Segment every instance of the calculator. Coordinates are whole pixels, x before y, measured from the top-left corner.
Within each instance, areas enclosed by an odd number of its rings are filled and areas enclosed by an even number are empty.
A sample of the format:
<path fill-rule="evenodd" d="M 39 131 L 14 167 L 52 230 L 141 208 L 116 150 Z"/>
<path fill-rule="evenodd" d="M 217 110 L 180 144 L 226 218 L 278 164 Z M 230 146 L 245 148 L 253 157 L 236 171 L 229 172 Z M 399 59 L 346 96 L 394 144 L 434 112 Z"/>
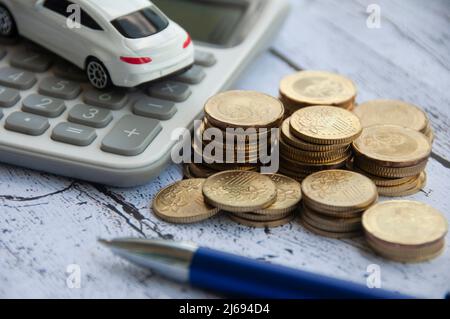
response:
<path fill-rule="evenodd" d="M 171 138 L 172 132 L 178 128 L 192 128 L 194 120 L 201 118 L 204 104 L 209 97 L 230 87 L 249 62 L 268 46 L 288 14 L 288 2 L 283 0 L 152 0 L 154 4 L 188 31 L 194 40 L 195 48 L 195 64 L 186 72 L 132 89 L 114 88 L 108 91 L 98 91 L 89 85 L 83 71 L 25 39 L 9 42 L 4 39 L 0 45 L 0 161 L 11 164 L 93 182 L 120 187 L 129 187 L 144 184 L 159 174 L 171 161 L 171 150 L 177 141 Z"/>

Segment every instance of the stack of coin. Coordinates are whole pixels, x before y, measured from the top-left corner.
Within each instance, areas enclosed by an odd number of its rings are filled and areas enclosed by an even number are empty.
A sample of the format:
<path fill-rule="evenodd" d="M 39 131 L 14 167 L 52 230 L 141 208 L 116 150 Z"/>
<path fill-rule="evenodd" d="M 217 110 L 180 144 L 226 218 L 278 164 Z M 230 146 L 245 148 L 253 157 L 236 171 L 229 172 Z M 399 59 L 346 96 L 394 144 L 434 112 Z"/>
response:
<path fill-rule="evenodd" d="M 448 230 L 448 223 L 444 216 L 438 211 L 426 204 L 414 201 L 399 200 L 383 202 L 373 206 L 364 213 L 362 220 L 366 238 L 369 244 L 379 255 L 392 260 L 402 262 L 418 262 L 428 260 L 436 257 L 443 252 L 445 245 L 445 236 Z"/>
<path fill-rule="evenodd" d="M 315 173 L 307 177 L 302 183 L 303 205 L 301 217 L 301 222 L 305 228 L 316 234 L 333 238 L 348 238 L 362 235 L 361 215 L 364 211 L 375 203 L 378 198 L 377 189 L 373 182 L 368 178 L 358 173 L 344 170 L 329 170 Z"/>
<path fill-rule="evenodd" d="M 193 152 L 201 159 L 201 163 L 193 163 L 185 165 L 185 174 L 189 177 L 207 177 L 224 170 L 242 170 L 247 171 L 258 170 L 262 165 L 261 156 L 271 156 L 271 140 L 279 137 L 272 135 L 272 129 L 278 129 L 284 114 L 283 104 L 277 99 L 262 93 L 251 91 L 227 91 L 214 96 L 207 101 L 204 108 L 205 116 L 202 123 L 195 132 L 196 137 L 193 142 Z"/>
<path fill-rule="evenodd" d="M 153 201 L 152 208 L 154 214 L 161 219 L 171 223 L 176 223 L 185 224 L 198 222 L 209 218 L 217 214 L 220 210 L 205 203 L 202 193 L 202 187 L 206 179 L 190 179 L 177 182 L 164 188 L 158 193 Z"/>
<path fill-rule="evenodd" d="M 313 106 L 303 108 L 297 111 L 289 118 L 285 119 L 281 127 L 280 146 L 280 173 L 301 181 L 307 176 L 314 172 L 329 169 L 334 169 L 343 167 L 351 155 L 351 148 L 350 144 L 361 134 L 362 129 L 359 119 L 352 113 L 346 110 L 330 106 Z"/>
<path fill-rule="evenodd" d="M 241 224 L 253 227 L 275 227 L 283 225 L 291 221 L 294 217 L 297 206 L 301 199 L 301 191 L 299 183 L 287 177 L 280 175 L 263 175 L 256 172 L 240 171 L 225 171 L 216 174 L 208 178 L 203 186 L 203 194 L 207 203 L 217 208 L 228 212 L 231 219 Z"/>
<path fill-rule="evenodd" d="M 383 196 L 407 196 L 415 193 L 425 186 L 426 182 L 426 177 L 425 168 L 431 153 L 431 144 L 424 134 L 408 128 L 394 125 L 374 125 L 364 129 L 361 135 L 353 144 L 354 153 L 353 169 L 363 173 L 372 179 L 377 186 L 379 194 Z"/>
<path fill-rule="evenodd" d="M 412 129 L 425 134 L 431 143 L 434 141 L 434 133 L 429 119 L 426 113 L 416 106 L 399 100 L 372 100 L 359 105 L 355 108 L 354 113 L 360 118 L 363 128 L 375 125 L 396 125 Z"/>
<path fill-rule="evenodd" d="M 286 118 L 299 109 L 304 107 L 316 105 L 328 105 L 340 107 L 349 110 L 353 110 L 357 93 L 354 83 L 349 79 L 338 74 L 320 71 L 303 71 L 287 76 L 281 80 L 279 90 L 280 98 L 286 109 Z"/>

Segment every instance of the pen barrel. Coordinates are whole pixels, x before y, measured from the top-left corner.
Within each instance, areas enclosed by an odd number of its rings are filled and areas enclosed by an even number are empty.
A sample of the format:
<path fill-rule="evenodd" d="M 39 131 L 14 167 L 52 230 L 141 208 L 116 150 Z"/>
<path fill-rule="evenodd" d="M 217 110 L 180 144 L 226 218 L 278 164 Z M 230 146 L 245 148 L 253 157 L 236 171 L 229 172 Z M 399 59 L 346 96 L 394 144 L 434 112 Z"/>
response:
<path fill-rule="evenodd" d="M 221 293 L 228 296 L 254 298 L 279 298 L 288 299 L 311 298 L 328 298 L 332 299 L 339 298 L 351 299 L 370 298 L 396 299 L 411 298 L 400 294 L 376 288 L 371 289 L 366 286 L 290 268 L 259 261 L 206 248 L 199 248 L 194 255 L 190 267 L 190 281 L 192 285 L 205 289 Z"/>

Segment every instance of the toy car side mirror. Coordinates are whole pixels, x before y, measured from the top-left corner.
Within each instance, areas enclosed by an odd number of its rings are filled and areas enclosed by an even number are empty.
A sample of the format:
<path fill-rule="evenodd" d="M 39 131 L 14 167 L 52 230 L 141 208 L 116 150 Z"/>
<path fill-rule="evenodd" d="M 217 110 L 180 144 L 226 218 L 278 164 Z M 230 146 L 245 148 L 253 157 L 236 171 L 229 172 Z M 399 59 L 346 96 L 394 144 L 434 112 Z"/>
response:
<path fill-rule="evenodd" d="M 35 7 L 35 9 L 39 9 L 42 8 L 45 0 L 36 0 L 34 5 Z"/>

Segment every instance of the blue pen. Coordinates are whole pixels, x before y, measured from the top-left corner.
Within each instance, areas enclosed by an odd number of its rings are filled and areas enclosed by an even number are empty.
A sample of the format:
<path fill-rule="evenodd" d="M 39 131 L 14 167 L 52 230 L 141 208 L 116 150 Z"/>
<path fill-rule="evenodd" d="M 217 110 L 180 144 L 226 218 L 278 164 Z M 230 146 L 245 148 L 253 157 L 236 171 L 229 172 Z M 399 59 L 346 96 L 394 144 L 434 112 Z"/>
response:
<path fill-rule="evenodd" d="M 348 299 L 363 298 L 402 299 L 411 297 L 380 289 L 371 289 L 366 286 L 290 268 L 263 262 L 199 246 L 189 243 L 158 240 L 124 238 L 108 241 L 100 239 L 101 243 L 109 247 L 114 253 L 127 260 L 140 266 L 148 268 L 161 275 L 180 282 L 188 282 L 193 286 L 233 297 L 258 298 L 296 299 L 323 299 Z"/>

